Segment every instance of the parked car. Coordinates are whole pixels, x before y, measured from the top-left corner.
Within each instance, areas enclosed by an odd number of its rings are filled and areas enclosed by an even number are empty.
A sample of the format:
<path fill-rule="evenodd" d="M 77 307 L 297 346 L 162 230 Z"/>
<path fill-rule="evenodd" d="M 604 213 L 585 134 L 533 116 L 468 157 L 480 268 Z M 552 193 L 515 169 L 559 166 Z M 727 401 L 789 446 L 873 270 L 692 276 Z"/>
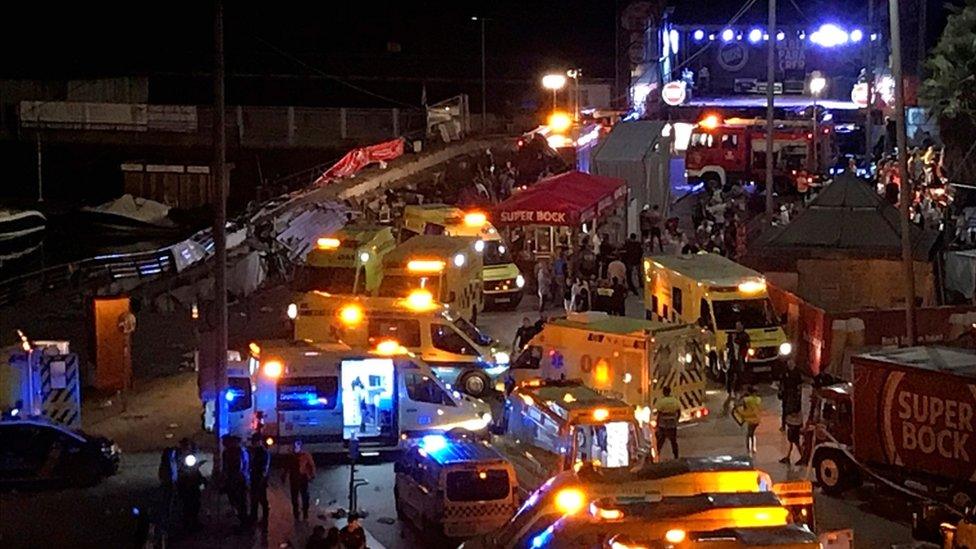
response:
<path fill-rule="evenodd" d="M 65 484 L 87 486 L 96 484 L 105 477 L 113 475 L 118 471 L 121 451 L 113 441 L 104 437 L 89 435 L 80 431 L 68 429 L 42 418 L 26 418 L 0 421 L 0 486 L 15 486 L 45 484 Z"/>

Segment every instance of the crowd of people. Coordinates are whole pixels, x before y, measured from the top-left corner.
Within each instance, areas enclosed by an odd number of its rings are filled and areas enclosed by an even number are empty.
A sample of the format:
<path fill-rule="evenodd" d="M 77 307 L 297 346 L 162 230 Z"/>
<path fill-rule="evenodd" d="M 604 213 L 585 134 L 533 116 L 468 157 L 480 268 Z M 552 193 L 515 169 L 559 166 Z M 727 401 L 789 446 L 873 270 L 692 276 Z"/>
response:
<path fill-rule="evenodd" d="M 181 512 L 184 531 L 198 531 L 202 526 L 199 518 L 203 488 L 211 482 L 226 496 L 242 529 L 257 525 L 263 530 L 267 530 L 270 510 L 268 492 L 271 469 L 271 453 L 264 439 L 256 433 L 246 446 L 238 436 L 223 436 L 220 475 L 209 480 L 202 474 L 199 448 L 189 439 L 182 439 L 179 446 L 164 449 L 161 456 L 158 475 L 161 487 L 161 500 L 158 505 L 156 523 L 161 530 L 157 537 L 168 529 L 171 512 L 178 506 Z M 301 440 L 295 440 L 282 468 L 280 481 L 289 485 L 294 521 L 309 520 L 309 484 L 315 477 L 316 467 L 311 454 L 304 449 Z M 347 516 L 347 525 L 341 529 L 334 527 L 327 531 L 323 525 L 316 525 L 306 545 L 306 549 L 366 549 L 366 536 L 354 511 Z"/>

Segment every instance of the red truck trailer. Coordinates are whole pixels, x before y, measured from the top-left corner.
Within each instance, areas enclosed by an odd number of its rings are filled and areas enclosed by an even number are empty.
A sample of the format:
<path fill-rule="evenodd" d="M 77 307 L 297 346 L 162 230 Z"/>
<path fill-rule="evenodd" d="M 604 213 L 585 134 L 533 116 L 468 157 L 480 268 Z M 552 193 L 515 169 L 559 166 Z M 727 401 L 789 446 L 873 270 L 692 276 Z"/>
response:
<path fill-rule="evenodd" d="M 835 495 L 857 486 L 863 479 L 878 478 L 962 511 L 976 502 L 976 352 L 942 347 L 910 347 L 862 354 L 852 357 L 854 381 L 815 389 L 808 422 L 812 460 L 817 479 L 824 492 Z"/>

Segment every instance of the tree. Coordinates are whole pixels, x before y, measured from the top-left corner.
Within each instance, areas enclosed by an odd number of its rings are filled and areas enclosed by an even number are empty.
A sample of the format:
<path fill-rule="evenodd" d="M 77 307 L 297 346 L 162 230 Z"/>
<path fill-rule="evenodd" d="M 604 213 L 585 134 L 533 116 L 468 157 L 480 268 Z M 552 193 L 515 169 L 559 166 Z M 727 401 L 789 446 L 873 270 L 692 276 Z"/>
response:
<path fill-rule="evenodd" d="M 972 139 L 976 132 L 976 0 L 966 0 L 964 7 L 949 7 L 952 12 L 938 44 L 932 49 L 926 62 L 929 77 L 923 82 L 920 92 L 921 101 L 939 121 L 941 138 L 945 146 L 945 164 L 950 178 L 971 180 L 976 171 L 976 140 Z"/>

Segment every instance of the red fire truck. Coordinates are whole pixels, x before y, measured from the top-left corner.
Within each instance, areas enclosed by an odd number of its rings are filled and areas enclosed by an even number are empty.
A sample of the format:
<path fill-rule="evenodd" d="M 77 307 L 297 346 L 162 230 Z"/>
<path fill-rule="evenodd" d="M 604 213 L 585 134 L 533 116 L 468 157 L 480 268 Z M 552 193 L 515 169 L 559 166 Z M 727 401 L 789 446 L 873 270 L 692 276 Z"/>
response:
<path fill-rule="evenodd" d="M 686 174 L 690 183 L 706 182 L 710 188 L 730 182 L 761 182 L 765 181 L 766 147 L 766 124 L 764 119 L 731 118 L 723 120 L 716 114 L 705 116 L 693 131 L 686 155 Z M 837 156 L 833 124 L 818 124 L 816 163 L 813 154 L 813 124 L 811 120 L 776 120 L 774 135 L 774 176 L 776 188 L 782 190 L 798 187 L 803 188 L 835 162 Z"/>

